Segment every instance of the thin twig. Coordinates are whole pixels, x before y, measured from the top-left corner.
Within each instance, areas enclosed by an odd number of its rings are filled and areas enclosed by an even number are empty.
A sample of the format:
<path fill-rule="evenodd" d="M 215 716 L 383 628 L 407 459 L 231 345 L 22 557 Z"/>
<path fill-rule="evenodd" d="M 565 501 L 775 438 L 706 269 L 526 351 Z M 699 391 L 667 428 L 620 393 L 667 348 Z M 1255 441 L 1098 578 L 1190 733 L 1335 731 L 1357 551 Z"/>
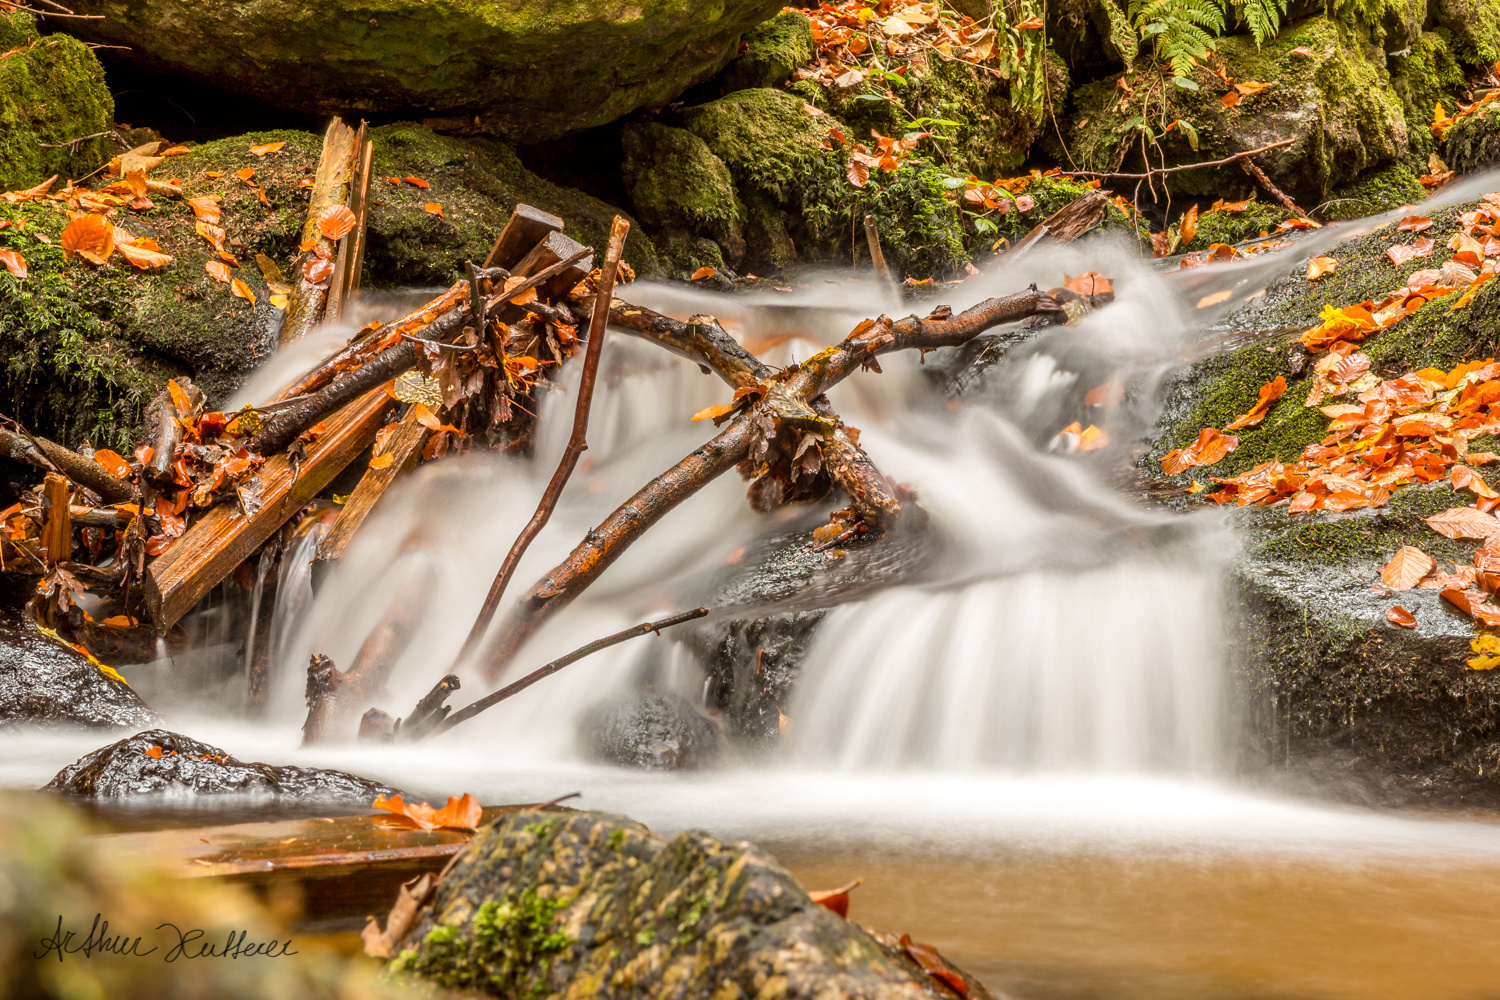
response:
<path fill-rule="evenodd" d="M 504 290 L 488 299 L 487 308 L 492 307 L 522 294 L 529 289 L 539 286 L 564 271 L 569 267 L 593 253 L 592 248 L 584 247 L 566 258 L 551 265 L 534 275 L 528 277 L 511 289 Z M 479 276 L 488 277 L 487 271 L 479 271 Z M 488 269 L 492 271 L 501 269 Z"/>
<path fill-rule="evenodd" d="M 593 653 L 635 637 L 641 636 L 706 616 L 711 612 L 709 608 L 702 607 L 655 622 L 641 624 L 595 641 L 541 667 L 522 678 L 452 714 L 437 728 L 436 733 L 445 732 L 462 722 L 507 699 L 566 666 Z"/>
<path fill-rule="evenodd" d="M 1301 217 L 1306 218 L 1308 214 L 1301 209 L 1289 196 L 1279 189 L 1263 171 L 1252 160 L 1246 159 L 1240 163 L 1243 170 L 1254 179 L 1284 207 Z"/>
<path fill-rule="evenodd" d="M 624 217 L 616 216 L 613 221 L 590 324 L 585 356 L 578 392 L 573 429 L 563 456 L 535 512 L 514 543 L 492 585 L 476 620 L 459 654 L 457 662 L 461 662 L 472 652 L 484 635 L 521 557 L 551 516 L 564 486 L 587 445 L 586 436 L 593 392 L 609 314 L 609 305 L 629 226 Z M 503 297 L 510 298 L 516 293 L 512 292 Z M 583 250 L 573 258 L 581 258 Z"/>
<path fill-rule="evenodd" d="M 418 337 L 408 334 L 402 334 L 401 339 L 415 344 L 428 346 L 436 349 L 453 351 L 460 353 L 479 350 L 484 344 L 465 345 L 441 342 Z"/>
<path fill-rule="evenodd" d="M 1219 160 L 1160 168 L 1153 168 L 1144 173 L 1114 173 L 1083 171 L 1069 171 L 1062 176 L 1132 180 L 1136 179 L 1147 180 L 1155 176 L 1226 165 L 1251 156 L 1292 144 L 1296 139 L 1287 139 L 1253 150 L 1241 152 Z"/>
<path fill-rule="evenodd" d="M 38 141 L 36 145 L 41 148 L 69 148 L 71 153 L 76 153 L 79 146 L 84 142 L 111 134 L 108 130 L 78 137 L 58 144 L 49 144 Z"/>

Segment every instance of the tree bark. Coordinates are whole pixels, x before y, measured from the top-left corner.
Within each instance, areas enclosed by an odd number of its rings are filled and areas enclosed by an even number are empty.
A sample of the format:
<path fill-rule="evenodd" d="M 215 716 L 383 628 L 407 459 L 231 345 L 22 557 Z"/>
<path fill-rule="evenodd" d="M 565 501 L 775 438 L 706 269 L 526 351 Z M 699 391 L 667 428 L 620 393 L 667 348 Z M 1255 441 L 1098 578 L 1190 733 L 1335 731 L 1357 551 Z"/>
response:
<path fill-rule="evenodd" d="M 32 438 L 0 427 L 0 453 L 14 460 L 24 462 L 45 470 L 60 472 L 76 485 L 90 489 L 108 503 L 138 503 L 141 498 L 137 489 L 130 481 L 115 478 L 95 461 L 41 437 Z"/>

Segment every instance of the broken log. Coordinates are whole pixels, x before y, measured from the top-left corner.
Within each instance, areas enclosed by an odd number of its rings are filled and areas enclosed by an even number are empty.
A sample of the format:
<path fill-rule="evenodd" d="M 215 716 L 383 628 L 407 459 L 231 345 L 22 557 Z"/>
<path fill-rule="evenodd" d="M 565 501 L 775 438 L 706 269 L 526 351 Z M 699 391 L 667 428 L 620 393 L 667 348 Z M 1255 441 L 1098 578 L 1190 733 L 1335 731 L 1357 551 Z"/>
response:
<path fill-rule="evenodd" d="M 297 465 L 284 453 L 269 455 L 258 474 L 262 484 L 262 507 L 252 515 L 243 515 L 234 503 L 219 504 L 195 521 L 170 549 L 146 566 L 144 586 L 148 611 L 156 629 L 164 632 L 318 493 L 372 441 L 394 401 L 377 387 L 349 404 L 328 419 L 325 432 L 307 446 L 305 458 Z"/>
<path fill-rule="evenodd" d="M 903 512 L 902 503 L 895 488 L 850 435 L 824 396 L 819 395 L 811 402 L 816 413 L 833 422 L 833 429 L 822 435 L 819 444 L 823 464 L 829 475 L 844 491 L 863 520 L 872 528 L 882 531 L 890 529 Z"/>
<path fill-rule="evenodd" d="M 53 565 L 70 560 L 73 546 L 69 498 L 69 485 L 67 479 L 55 473 L 47 473 L 43 489 L 43 520 L 41 534 L 44 552 L 48 563 Z"/>
<path fill-rule="evenodd" d="M 587 534 L 566 560 L 543 577 L 526 596 L 512 604 L 484 661 L 489 678 L 497 678 L 537 628 L 584 590 L 633 543 L 670 510 L 746 457 L 754 432 L 751 410 L 741 409 L 715 437 L 645 486 Z M 862 323 L 845 340 L 776 376 L 776 384 L 804 400 L 813 399 L 881 354 L 904 349 L 931 349 L 961 344 L 996 325 L 1062 311 L 1059 303 L 1033 286 L 1025 292 L 989 299 L 957 315 L 918 317 Z"/>
<path fill-rule="evenodd" d="M 143 476 L 158 486 L 171 485 L 177 448 L 182 441 L 183 433 L 180 418 L 188 415 L 180 413 L 169 389 L 165 389 L 147 405 L 144 414 L 146 429 L 143 443 L 152 449 L 150 457 L 144 464 Z M 203 392 L 188 378 L 182 377 L 175 380 L 195 408 L 201 408 L 205 400 Z"/>
<path fill-rule="evenodd" d="M 362 121 L 354 139 L 354 158 L 347 204 L 355 218 L 354 227 L 340 242 L 329 289 L 324 318 L 329 321 L 336 321 L 342 318 L 354 290 L 359 288 L 366 231 L 366 221 L 373 154 L 373 143 L 366 137 L 367 124 Z"/>
<path fill-rule="evenodd" d="M 565 451 L 534 513 L 517 538 L 495 578 L 474 624 L 458 656 L 460 662 L 471 653 L 488 628 L 499 602 L 522 555 L 550 518 L 565 485 L 587 445 L 586 437 L 594 387 L 607 329 L 608 308 L 630 225 L 622 216 L 616 216 L 613 221 L 590 324 L 575 408 L 574 422 Z"/>
<path fill-rule="evenodd" d="M 1103 220 L 1109 201 L 1101 190 L 1094 189 L 1075 199 L 1055 212 L 1036 226 L 1004 254 L 1005 258 L 1013 259 L 1042 241 L 1061 243 L 1071 242 L 1091 230 Z"/>
<path fill-rule="evenodd" d="M 867 245 L 876 274 L 879 280 L 889 286 L 898 287 L 884 257 L 874 216 L 870 214 L 865 214 L 863 222 Z"/>
<path fill-rule="evenodd" d="M 352 538 L 398 476 L 415 466 L 430 432 L 418 421 L 415 409 L 409 409 L 385 443 L 384 449 L 378 453 L 345 503 L 336 521 L 320 544 L 317 560 L 321 562 L 337 561 Z M 391 457 L 388 463 L 379 462 L 385 456 Z"/>
<path fill-rule="evenodd" d="M 725 330 L 714 316 L 697 315 L 684 322 L 616 298 L 610 302 L 609 322 L 642 339 L 649 340 L 719 376 L 735 388 L 749 387 L 773 375 L 774 371 L 762 363 Z M 592 310 L 596 296 L 580 296 L 571 300 L 583 308 Z"/>
<path fill-rule="evenodd" d="M 334 255 L 334 243 L 323 236 L 319 226 L 319 217 L 323 211 L 336 205 L 346 205 L 359 150 L 356 144 L 357 133 L 336 116 L 326 129 L 320 159 L 315 176 L 300 245 L 304 249 L 293 267 L 293 286 L 279 338 L 282 343 L 302 338 L 323 319 L 329 294 L 329 278 L 313 283 L 304 272 L 304 265 L 317 256 L 317 250 L 322 249 L 331 259 Z"/>
<path fill-rule="evenodd" d="M 512 269 L 537 245 L 553 232 L 561 232 L 565 227 L 563 219 L 529 205 L 519 203 L 513 208 L 511 216 L 483 263 L 484 268 L 498 267 Z"/>
<path fill-rule="evenodd" d="M 14 460 L 27 463 L 47 471 L 59 472 L 78 486 L 87 488 L 109 503 L 139 503 L 139 492 L 131 482 L 113 477 L 95 461 L 44 438 L 25 435 L 0 427 L 0 453 Z"/>

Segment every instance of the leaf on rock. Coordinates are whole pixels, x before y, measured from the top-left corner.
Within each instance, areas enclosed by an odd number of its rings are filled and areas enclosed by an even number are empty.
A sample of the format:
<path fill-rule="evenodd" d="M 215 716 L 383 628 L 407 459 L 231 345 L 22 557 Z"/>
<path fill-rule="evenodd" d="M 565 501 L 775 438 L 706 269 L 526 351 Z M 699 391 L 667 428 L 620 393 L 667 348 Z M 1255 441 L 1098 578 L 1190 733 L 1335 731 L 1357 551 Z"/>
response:
<path fill-rule="evenodd" d="M 205 263 L 205 270 L 210 276 L 216 280 L 227 284 L 233 280 L 230 270 L 227 264 L 220 260 L 210 260 Z"/>
<path fill-rule="evenodd" d="M 404 803 L 400 794 L 389 798 L 378 796 L 373 803 L 373 808 L 384 810 L 405 818 L 424 830 L 432 830 L 445 827 L 460 829 L 476 829 L 482 818 L 482 810 L 474 796 L 466 793 L 461 797 L 450 797 L 443 808 L 437 809 L 426 803 Z"/>
<path fill-rule="evenodd" d="M 385 469 L 392 465 L 395 458 L 390 452 L 372 457 L 367 467 L 374 470 Z"/>
<path fill-rule="evenodd" d="M 932 979 L 945 985 L 966 1000 L 970 995 L 969 987 L 964 977 L 947 963 L 934 947 L 913 942 L 908 935 L 902 935 L 899 941 L 907 953 Z"/>
<path fill-rule="evenodd" d="M 26 262 L 20 253 L 12 249 L 0 249 L 0 263 L 12 274 L 17 278 L 23 279 L 27 277 L 28 269 Z"/>
<path fill-rule="evenodd" d="M 243 299 L 253 304 L 257 301 L 257 297 L 251 288 L 242 280 L 238 278 L 234 278 L 230 283 L 231 293 L 235 296 Z"/>
<path fill-rule="evenodd" d="M 166 265 L 172 262 L 174 258 L 160 251 L 159 247 L 151 240 L 134 240 L 116 243 L 116 250 L 132 265 L 142 270 L 148 270 Z"/>
<path fill-rule="evenodd" d="M 1175 475 L 1195 466 L 1206 466 L 1215 464 L 1237 448 L 1239 441 L 1238 437 L 1223 434 L 1215 428 L 1202 428 L 1196 441 L 1184 448 L 1171 451 L 1161 459 L 1162 470 L 1169 475 Z M 1500 521 L 1496 521 L 1497 528 L 1500 528 Z"/>
<path fill-rule="evenodd" d="M 1411 628 L 1416 626 L 1417 620 L 1411 612 L 1400 606 L 1394 606 L 1386 610 L 1385 615 L 1390 622 L 1401 627 Z"/>
<path fill-rule="evenodd" d="M 697 269 L 692 273 L 689 279 L 691 282 L 713 277 L 718 273 L 716 269 L 708 266 L 704 266 Z"/>
<path fill-rule="evenodd" d="M 355 214 L 344 204 L 335 204 L 327 207 L 319 213 L 317 221 L 318 229 L 325 238 L 334 241 L 340 240 L 354 228 L 357 220 Z"/>
<path fill-rule="evenodd" d="M 216 225 L 220 222 L 221 212 L 218 197 L 213 195 L 205 195 L 186 200 L 199 220 L 212 225 Z"/>
<path fill-rule="evenodd" d="M 1326 255 L 1318 255 L 1309 260 L 1307 267 L 1307 279 L 1311 281 L 1317 280 L 1325 275 L 1333 273 L 1338 268 L 1338 260 Z"/>
<path fill-rule="evenodd" d="M 1198 207 L 1195 202 L 1184 214 L 1179 225 L 1179 246 L 1185 247 L 1192 242 L 1196 234 L 1196 226 L 1198 219 Z"/>
<path fill-rule="evenodd" d="M 1404 544 L 1379 571 L 1381 579 L 1391 591 L 1405 591 L 1413 588 L 1437 566 L 1435 559 L 1417 547 Z"/>
<path fill-rule="evenodd" d="M 1225 431 L 1256 426 L 1262 422 L 1267 415 L 1272 404 L 1286 392 L 1287 384 L 1284 377 L 1278 375 L 1276 379 L 1261 386 L 1258 400 L 1248 412 L 1237 417 L 1225 427 Z"/>
<path fill-rule="evenodd" d="M 1433 224 L 1429 217 L 1412 215 L 1402 218 L 1397 226 L 1397 231 L 1410 232 L 1421 232 L 1431 228 Z"/>
<path fill-rule="evenodd" d="M 286 145 L 285 141 L 277 141 L 250 147 L 248 151 L 252 154 L 258 157 L 263 157 L 267 155 L 281 150 Z"/>
<path fill-rule="evenodd" d="M 247 167 L 235 172 L 234 176 L 244 182 L 250 182 L 254 177 L 256 172 L 254 167 Z"/>
<path fill-rule="evenodd" d="M 1470 617 L 1492 626 L 1500 625 L 1500 606 L 1489 604 L 1486 595 L 1480 592 L 1464 589 L 1448 588 L 1441 591 L 1441 597 Z"/>
<path fill-rule="evenodd" d="M 104 264 L 114 249 L 113 225 L 103 215 L 87 214 L 74 219 L 62 232 L 59 243 L 67 257 L 77 255 L 96 264 Z"/>
<path fill-rule="evenodd" d="M 438 203 L 427 203 L 422 206 L 424 211 L 432 215 L 439 217 L 444 217 L 443 206 Z"/>
<path fill-rule="evenodd" d="M 1494 534 L 1500 533 L 1500 519 L 1471 507 L 1454 507 L 1424 520 L 1435 531 L 1451 539 L 1466 538 L 1486 538 Z"/>
<path fill-rule="evenodd" d="M 862 878 L 857 878 L 838 889 L 823 891 L 808 891 L 809 898 L 816 903 L 846 919 L 848 915 L 849 903 L 849 894 L 851 890 L 862 884 Z"/>
<path fill-rule="evenodd" d="M 315 285 L 319 285 L 326 281 L 332 276 L 334 269 L 334 264 L 330 261 L 317 257 L 312 257 L 302 267 L 303 277 L 309 282 Z"/>
<path fill-rule="evenodd" d="M 1420 237 L 1411 244 L 1407 245 L 1400 244 L 1389 247 L 1385 251 L 1388 258 L 1397 266 L 1402 266 L 1413 260 L 1429 256 L 1433 253 L 1435 246 L 1434 240 L 1424 237 Z"/>
<path fill-rule="evenodd" d="M 415 176 L 406 176 L 404 179 L 405 183 L 423 189 L 430 188 L 430 184 L 423 179 Z"/>

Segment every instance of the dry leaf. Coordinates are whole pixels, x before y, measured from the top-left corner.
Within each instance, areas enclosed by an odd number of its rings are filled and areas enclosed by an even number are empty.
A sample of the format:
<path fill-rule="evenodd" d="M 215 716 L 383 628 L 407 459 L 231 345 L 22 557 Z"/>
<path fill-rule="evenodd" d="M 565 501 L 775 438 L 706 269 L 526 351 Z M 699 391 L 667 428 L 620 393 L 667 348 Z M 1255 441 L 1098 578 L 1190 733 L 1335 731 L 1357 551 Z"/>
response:
<path fill-rule="evenodd" d="M 218 196 L 204 195 L 187 200 L 187 204 L 191 207 L 198 219 L 211 225 L 216 225 L 220 222 L 221 213 Z"/>
<path fill-rule="evenodd" d="M 424 830 L 430 830 L 446 827 L 461 829 L 476 829 L 482 818 L 482 810 L 477 801 L 471 794 L 466 793 L 461 797 L 450 797 L 443 808 L 435 809 L 427 803 L 416 803 L 406 804 L 399 795 L 387 799 L 383 796 L 375 798 L 373 808 L 385 810 L 406 818 Z"/>
<path fill-rule="evenodd" d="M 104 264 L 114 249 L 113 225 L 103 215 L 89 214 L 74 219 L 62 232 L 59 243 L 67 257 L 77 255 L 96 264 Z"/>
<path fill-rule="evenodd" d="M 1401 627 L 1411 628 L 1416 626 L 1417 620 L 1411 612 L 1400 606 L 1394 606 L 1386 610 L 1385 615 L 1390 622 Z"/>
<path fill-rule="evenodd" d="M 229 266 L 221 260 L 210 260 L 205 263 L 205 271 L 213 278 L 218 281 L 228 283 L 233 281 Z"/>
<path fill-rule="evenodd" d="M 394 456 L 389 453 L 374 456 L 370 461 L 368 467 L 374 470 L 378 470 L 387 468 L 393 464 Z"/>
<path fill-rule="evenodd" d="M 0 263 L 12 274 L 17 278 L 22 279 L 27 278 L 28 270 L 26 262 L 20 253 L 12 249 L 0 249 Z"/>
<path fill-rule="evenodd" d="M 1089 271 L 1067 280 L 1064 287 L 1078 295 L 1086 297 L 1094 297 L 1108 295 L 1113 295 L 1112 283 L 1106 276 L 1094 271 Z"/>
<path fill-rule="evenodd" d="M 117 453 L 108 449 L 98 449 L 93 453 L 93 458 L 107 473 L 116 478 L 122 479 L 130 477 L 131 472 L 130 465 Z"/>
<path fill-rule="evenodd" d="M 1436 568 L 1436 561 L 1429 555 L 1418 548 L 1404 544 L 1380 570 L 1381 581 L 1392 591 L 1404 591 L 1412 589 L 1429 573 Z"/>
<path fill-rule="evenodd" d="M 849 901 L 849 892 L 853 889 L 862 884 L 862 878 L 857 878 L 838 889 L 823 891 L 808 891 L 809 898 L 816 903 L 846 919 L 848 915 Z"/>
<path fill-rule="evenodd" d="M 321 284 L 333 275 L 334 266 L 332 262 L 319 257 L 313 257 L 302 266 L 302 274 L 307 281 L 315 285 Z"/>
<path fill-rule="evenodd" d="M 115 248 L 129 263 L 138 268 L 144 270 L 160 267 L 172 262 L 171 256 L 161 252 L 153 240 L 118 242 Z"/>
<path fill-rule="evenodd" d="M 253 305 L 257 300 L 256 296 L 252 289 L 242 280 L 238 278 L 235 278 L 230 282 L 231 292 L 234 296 L 244 299 Z"/>
<path fill-rule="evenodd" d="M 1318 255 L 1309 260 L 1307 268 L 1307 280 L 1316 280 L 1335 271 L 1338 266 L 1338 260 L 1326 255 Z"/>
<path fill-rule="evenodd" d="M 170 397 L 180 417 L 186 417 L 192 414 L 195 408 L 190 398 L 175 379 L 169 379 L 167 386 Z"/>
<path fill-rule="evenodd" d="M 1424 520 L 1435 531 L 1449 538 L 1486 538 L 1494 534 L 1500 533 L 1500 521 L 1495 516 L 1481 512 L 1471 507 L 1449 509 Z"/>
<path fill-rule="evenodd" d="M 412 185 L 421 189 L 426 189 L 431 186 L 428 182 L 418 177 L 412 176 L 408 176 L 404 178 L 405 183 Z"/>
<path fill-rule="evenodd" d="M 717 419 L 731 412 L 735 407 L 731 404 L 723 404 L 725 405 L 711 406 L 703 409 L 694 414 L 691 419 L 696 422 L 706 419 Z"/>
<path fill-rule="evenodd" d="M 250 147 L 248 151 L 258 157 L 263 157 L 268 154 L 279 151 L 286 145 L 285 141 L 278 141 Z"/>
<path fill-rule="evenodd" d="M 414 402 L 409 415 L 418 423 L 432 431 L 439 430 L 442 425 L 441 421 L 431 409 L 424 402 Z"/>
<path fill-rule="evenodd" d="M 713 277 L 718 273 L 714 267 L 703 266 L 697 269 L 691 275 L 689 280 L 696 281 Z"/>
<path fill-rule="evenodd" d="M 1433 224 L 1429 217 L 1412 215 L 1402 218 L 1397 226 L 1397 231 L 1410 232 L 1420 232 L 1431 228 Z"/>
<path fill-rule="evenodd" d="M 1195 202 L 1184 214 L 1179 225 L 1179 237 L 1180 245 L 1184 248 L 1191 243 L 1196 235 L 1196 226 L 1198 218 L 1198 207 Z"/>
<path fill-rule="evenodd" d="M 246 167 L 236 172 L 235 177 L 247 183 L 251 181 L 255 174 L 255 168 L 251 167 Z"/>
<path fill-rule="evenodd" d="M 1191 467 L 1213 465 L 1235 450 L 1239 442 L 1238 437 L 1223 434 L 1215 428 L 1202 428 L 1196 441 L 1184 448 L 1171 451 L 1161 459 L 1162 470 L 1169 475 L 1176 475 Z"/>
<path fill-rule="evenodd" d="M 442 204 L 436 203 L 427 203 L 422 206 L 424 211 L 432 215 L 440 217 L 444 216 Z"/>
<path fill-rule="evenodd" d="M 1244 427 L 1252 427 L 1260 424 L 1268 413 L 1271 405 L 1285 393 L 1287 386 L 1285 378 L 1279 375 L 1276 379 L 1261 386 L 1257 402 L 1247 413 L 1239 416 L 1223 429 L 1234 430 Z"/>
<path fill-rule="evenodd" d="M 954 970 L 933 947 L 913 942 L 908 935 L 903 935 L 899 938 L 901 944 L 911 958 L 926 971 L 931 978 L 950 988 L 962 998 L 966 1000 L 970 994 L 968 984 L 961 974 Z"/>
<path fill-rule="evenodd" d="M 317 219 L 318 229 L 325 238 L 334 241 L 340 240 L 354 228 L 357 220 L 355 215 L 346 205 L 336 204 L 327 207 L 320 212 Z"/>

